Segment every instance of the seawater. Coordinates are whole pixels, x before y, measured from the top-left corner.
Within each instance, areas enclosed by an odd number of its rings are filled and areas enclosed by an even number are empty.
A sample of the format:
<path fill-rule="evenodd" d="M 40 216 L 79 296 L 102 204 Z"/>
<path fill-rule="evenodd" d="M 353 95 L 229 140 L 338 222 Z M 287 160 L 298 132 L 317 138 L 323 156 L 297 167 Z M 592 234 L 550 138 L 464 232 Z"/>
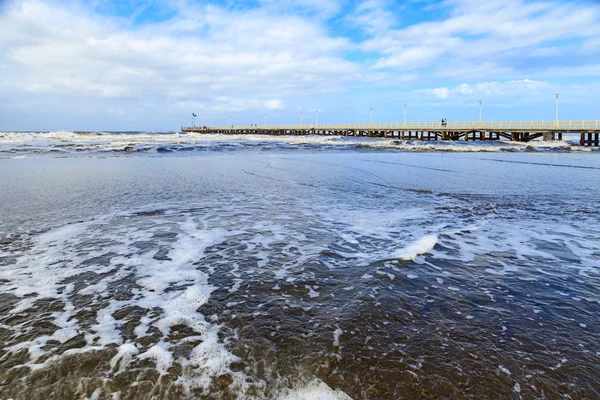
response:
<path fill-rule="evenodd" d="M 295 140 L 200 139 L 181 145 L 179 135 L 126 135 L 125 143 L 113 134 L 101 144 L 72 133 L 53 133 L 3 141 L 0 169 L 0 398 L 127 399 L 166 398 L 242 399 L 599 398 L 597 379 L 600 373 L 600 160 L 596 151 L 567 151 L 568 142 L 548 147 L 540 143 L 508 151 L 504 143 L 476 151 L 461 142 L 443 153 L 444 144 L 416 153 L 412 144 L 353 139 L 351 145 L 330 144 L 324 138 Z"/>

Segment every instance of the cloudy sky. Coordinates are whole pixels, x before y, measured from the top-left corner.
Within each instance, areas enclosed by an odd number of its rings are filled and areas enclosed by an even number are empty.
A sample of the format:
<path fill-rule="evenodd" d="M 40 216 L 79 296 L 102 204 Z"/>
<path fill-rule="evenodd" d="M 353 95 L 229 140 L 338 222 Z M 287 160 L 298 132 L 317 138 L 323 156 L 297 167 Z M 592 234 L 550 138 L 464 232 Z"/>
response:
<path fill-rule="evenodd" d="M 600 119 L 600 0 L 538 0 L 404 0 L 261 0 L 237 1 L 147 0 L 0 1 L 0 130 L 178 130 L 181 123 L 189 124 L 192 111 L 209 125 L 224 124 L 231 117 L 234 124 L 264 123 L 265 113 L 268 123 L 299 123 L 301 112 L 305 122 L 312 122 L 318 109 L 320 122 L 369 122 L 369 109 L 373 107 L 373 122 L 403 121 L 403 103 L 407 103 L 407 121 L 470 121 L 479 119 L 479 101 L 483 102 L 484 120 L 554 120 L 556 92 L 560 93 L 560 119 Z"/>

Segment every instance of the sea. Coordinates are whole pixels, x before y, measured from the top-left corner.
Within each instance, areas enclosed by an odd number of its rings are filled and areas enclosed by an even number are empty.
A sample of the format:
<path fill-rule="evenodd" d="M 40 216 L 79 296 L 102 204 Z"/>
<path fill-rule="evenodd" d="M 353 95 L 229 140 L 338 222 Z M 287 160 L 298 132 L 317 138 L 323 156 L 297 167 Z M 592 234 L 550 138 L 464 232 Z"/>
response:
<path fill-rule="evenodd" d="M 316 136 L 256 136 L 135 132 L 0 132 L 0 399 L 600 399 L 600 150 L 580 147 L 575 137 L 555 142 L 427 142 L 392 139 Z"/>

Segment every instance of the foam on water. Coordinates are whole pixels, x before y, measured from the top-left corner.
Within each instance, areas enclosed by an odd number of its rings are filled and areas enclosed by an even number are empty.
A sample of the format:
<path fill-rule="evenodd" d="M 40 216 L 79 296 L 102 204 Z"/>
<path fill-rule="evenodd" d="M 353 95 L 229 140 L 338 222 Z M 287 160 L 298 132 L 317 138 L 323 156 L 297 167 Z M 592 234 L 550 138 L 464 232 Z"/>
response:
<path fill-rule="evenodd" d="M 485 268 L 486 272 L 499 275 L 504 275 L 519 271 L 519 264 L 525 268 L 541 261 L 556 271 L 556 267 L 577 269 L 579 275 L 596 274 L 600 272 L 600 256 L 595 238 L 591 232 L 587 234 L 573 224 L 559 223 L 553 224 L 551 230 L 545 222 L 533 220 L 521 220 L 517 226 L 510 222 L 498 219 L 484 222 L 477 230 L 463 230 L 456 232 L 444 232 L 443 237 L 444 247 L 431 251 L 435 259 L 459 260 L 465 263 L 477 262 L 480 258 L 492 254 L 499 254 L 494 260 L 498 265 Z M 571 257 L 578 259 L 577 263 L 564 263 Z M 571 237 L 578 237 L 572 241 Z M 449 251 L 453 247 L 456 251 Z"/>
<path fill-rule="evenodd" d="M 35 237 L 19 251 L 11 253 L 18 261 L 2 268 L 0 276 L 7 284 L 1 287 L 1 292 L 19 297 L 9 313 L 16 315 L 30 312 L 42 302 L 58 302 L 60 309 L 52 313 L 49 321 L 57 328 L 53 333 L 15 342 L 6 348 L 12 354 L 27 349 L 30 359 L 24 365 L 37 371 L 49 367 L 61 358 L 87 352 L 116 349 L 116 353 L 110 360 L 110 367 L 115 371 L 125 371 L 133 362 L 150 361 L 161 374 L 167 374 L 176 363 L 183 368 L 179 382 L 188 390 L 200 388 L 208 391 L 215 377 L 227 375 L 233 379 L 231 385 L 242 399 L 248 387 L 246 374 L 231 370 L 231 364 L 240 360 L 228 350 L 219 335 L 218 315 L 213 315 L 207 320 L 199 310 L 210 298 L 216 287 L 207 282 L 213 268 L 199 268 L 200 261 L 206 256 L 206 249 L 242 232 L 216 226 L 211 222 L 188 213 L 174 213 L 167 211 L 164 217 L 146 219 L 124 214 L 108 215 L 50 230 Z M 267 236 L 259 234 L 246 243 L 258 255 L 257 272 L 261 274 L 269 259 L 266 248 L 289 239 L 283 227 L 272 223 L 259 229 L 261 222 L 254 225 L 254 232 L 270 232 Z M 282 394 L 281 398 L 300 398 L 311 395 L 326 399 L 343 398 L 343 392 L 330 390 L 322 381 Z M 82 347 L 59 350 L 52 342 L 65 343 L 81 335 L 86 343 Z M 81 310 L 78 305 L 84 300 L 95 314 L 93 321 L 84 322 L 78 314 Z M 231 272 L 235 279 L 228 291 L 236 292 L 244 280 L 237 264 Z M 318 285 L 306 285 L 309 298 L 319 298 Z M 26 327 L 14 326 L 15 339 L 29 332 Z M 183 326 L 194 332 L 180 339 L 174 339 Z M 190 350 L 183 355 L 179 349 L 183 343 L 190 343 Z M 125 325 L 132 332 L 133 336 L 126 333 Z M 255 273 L 250 270 L 243 273 L 251 276 Z M 288 274 L 280 272 L 282 280 Z M 284 251 L 291 251 L 292 243 Z"/>
<path fill-rule="evenodd" d="M 84 334 L 87 345 L 76 351 L 83 352 L 119 345 L 119 351 L 111 361 L 112 368 L 119 362 L 122 370 L 133 358 L 154 360 L 158 370 L 165 373 L 174 361 L 172 349 L 175 344 L 168 339 L 172 326 L 186 326 L 196 332 L 201 343 L 194 347 L 188 358 L 178 360 L 188 371 L 190 378 L 186 383 L 191 386 L 209 387 L 211 376 L 227 372 L 229 364 L 236 359 L 217 337 L 218 327 L 206 321 L 198 308 L 207 301 L 214 289 L 207 281 L 208 275 L 193 265 L 203 258 L 205 249 L 224 240 L 227 231 L 219 228 L 204 230 L 202 222 L 191 216 L 168 222 L 170 230 L 141 225 L 121 228 L 117 234 L 107 234 L 108 226 L 119 216 L 108 216 L 98 220 L 65 226 L 40 235 L 32 241 L 31 248 L 24 252 L 15 264 L 2 268 L 0 277 L 11 284 L 2 288 L 2 292 L 17 295 L 20 299 L 9 313 L 14 314 L 22 313 L 32 307 L 37 301 L 55 299 L 63 304 L 62 311 L 54 312 L 52 323 L 59 328 L 50 336 L 44 335 L 28 341 L 18 343 L 8 348 L 12 353 L 27 348 L 31 357 L 28 366 L 38 368 L 49 364 L 38 365 L 37 361 L 53 350 L 45 350 L 47 342 L 54 340 L 63 343 L 79 334 Z M 115 319 L 114 314 L 133 306 L 152 312 L 141 319 L 135 330 L 138 338 L 146 337 L 149 326 L 158 329 L 162 337 L 158 342 L 141 353 L 134 342 L 124 343 L 122 328 L 125 321 Z M 88 330 L 78 322 L 73 302 L 80 296 L 96 297 L 92 307 L 98 307 L 95 320 Z M 153 236 L 167 231 L 177 233 L 177 239 L 171 243 L 162 243 L 170 246 L 169 256 L 158 260 L 153 250 L 144 251 L 144 243 L 153 240 Z M 130 279 L 129 295 L 104 300 L 108 288 L 119 284 L 122 279 Z M 77 277 L 78 286 L 64 283 Z M 81 286 L 87 280 L 85 276 L 97 283 Z M 52 354 L 53 361 L 61 354 Z M 136 246 L 142 250 L 136 252 Z"/>
<path fill-rule="evenodd" d="M 431 251 L 434 247 L 438 241 L 438 237 L 434 235 L 427 235 L 410 244 L 410 245 L 400 250 L 396 253 L 396 257 L 401 260 L 407 261 L 414 260 L 417 256 L 425 254 Z"/>
<path fill-rule="evenodd" d="M 290 390 L 286 390 L 277 397 L 278 400 L 351 400 L 351 398 L 340 390 L 333 390 L 322 381 L 318 379 L 315 379 L 303 387 Z"/>
<path fill-rule="evenodd" d="M 127 343 L 120 346 L 116 355 L 111 359 L 110 364 L 111 368 L 113 369 L 118 366 L 120 371 L 121 370 L 125 369 L 130 362 L 133 357 L 139 353 L 139 351 L 135 345 L 131 343 Z"/>
<path fill-rule="evenodd" d="M 16 316 L 34 312 L 39 304 L 52 304 L 51 322 L 55 330 L 32 336 L 26 325 L 10 326 L 14 338 L 23 337 L 28 339 L 9 343 L 8 353 L 30 352 L 25 365 L 37 370 L 48 367 L 68 355 L 110 350 L 109 367 L 114 371 L 127 371 L 135 363 L 150 362 L 163 377 L 178 371 L 178 382 L 190 393 L 195 389 L 209 390 L 217 377 L 228 376 L 238 398 L 244 398 L 252 384 L 263 389 L 268 385 L 236 366 L 243 361 L 232 349 L 241 335 L 227 325 L 242 318 L 241 326 L 259 330 L 254 321 L 270 320 L 276 303 L 291 314 L 304 312 L 308 321 L 301 335 L 292 323 L 295 340 L 315 341 L 322 335 L 325 350 L 319 357 L 338 357 L 352 343 L 360 330 L 382 329 L 397 317 L 390 310 L 378 311 L 388 289 L 390 298 L 399 298 L 403 288 L 422 291 L 414 296 L 435 302 L 436 295 L 462 299 L 447 306 L 459 308 L 476 289 L 488 303 L 465 310 L 451 309 L 452 314 L 471 324 L 481 320 L 481 312 L 488 312 L 501 294 L 498 283 L 515 278 L 535 281 L 540 279 L 539 269 L 554 285 L 548 292 L 560 291 L 566 297 L 598 301 L 586 286 L 571 290 L 558 285 L 565 275 L 574 273 L 584 282 L 599 279 L 600 255 L 597 244 L 598 226 L 562 218 L 558 223 L 549 211 L 537 214 L 496 207 L 480 207 L 476 200 L 457 199 L 407 191 L 401 199 L 410 205 L 427 196 L 428 207 L 409 207 L 399 211 L 386 206 L 366 208 L 363 204 L 332 208 L 326 200 L 304 207 L 262 198 L 249 207 L 247 199 L 233 200 L 195 209 L 181 206 L 102 216 L 35 234 L 0 254 L 16 260 L 0 268 L 0 293 L 18 297 L 8 312 Z M 272 387 L 266 398 L 349 398 L 342 391 L 332 389 L 322 381 L 301 379 L 295 382 L 287 375 L 286 388 Z M 372 301 L 353 330 L 343 325 L 343 316 L 349 308 Z M 407 300 L 401 313 L 412 317 L 427 311 L 428 304 L 411 309 Z M 544 316 L 544 304 L 528 305 L 536 318 Z M 84 337 L 80 348 L 60 348 L 79 337 Z M 371 312 L 382 317 L 371 325 L 361 325 Z M 321 327 L 311 320 L 324 313 L 329 326 Z M 579 330 L 591 325 L 586 320 L 572 320 Z M 419 360 L 414 360 L 413 374 L 421 374 Z M 210 303 L 220 296 L 229 300 L 215 304 Z M 91 321 L 80 315 L 82 310 L 92 315 Z M 268 337 L 280 338 L 276 327 Z M 359 350 L 376 344 L 364 342 Z"/>

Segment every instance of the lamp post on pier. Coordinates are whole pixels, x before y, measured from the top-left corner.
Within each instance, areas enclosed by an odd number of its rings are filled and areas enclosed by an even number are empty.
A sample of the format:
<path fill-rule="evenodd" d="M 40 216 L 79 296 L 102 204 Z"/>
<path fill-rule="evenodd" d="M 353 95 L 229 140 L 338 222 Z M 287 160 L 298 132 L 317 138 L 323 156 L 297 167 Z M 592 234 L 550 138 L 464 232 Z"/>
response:
<path fill-rule="evenodd" d="M 266 129 L 267 123 L 267 113 L 265 113 L 264 116 L 264 123 Z"/>
<path fill-rule="evenodd" d="M 558 126 L 559 120 L 559 93 L 557 93 L 555 94 L 556 98 L 556 111 L 555 122 L 556 126 Z"/>
<path fill-rule="evenodd" d="M 480 99 L 479 104 L 479 121 L 481 124 L 482 120 L 482 102 Z"/>
<path fill-rule="evenodd" d="M 300 123 L 302 126 L 303 120 L 303 114 L 301 111 L 300 116 Z"/>
<path fill-rule="evenodd" d="M 407 105 L 408 104 L 404 103 L 404 125 L 406 125 L 406 109 Z"/>
<path fill-rule="evenodd" d="M 317 108 L 316 111 L 316 117 L 315 130 L 318 126 L 318 114 L 319 110 Z"/>
<path fill-rule="evenodd" d="M 369 125 L 371 128 L 372 122 L 372 106 L 370 109 L 370 121 Z"/>

